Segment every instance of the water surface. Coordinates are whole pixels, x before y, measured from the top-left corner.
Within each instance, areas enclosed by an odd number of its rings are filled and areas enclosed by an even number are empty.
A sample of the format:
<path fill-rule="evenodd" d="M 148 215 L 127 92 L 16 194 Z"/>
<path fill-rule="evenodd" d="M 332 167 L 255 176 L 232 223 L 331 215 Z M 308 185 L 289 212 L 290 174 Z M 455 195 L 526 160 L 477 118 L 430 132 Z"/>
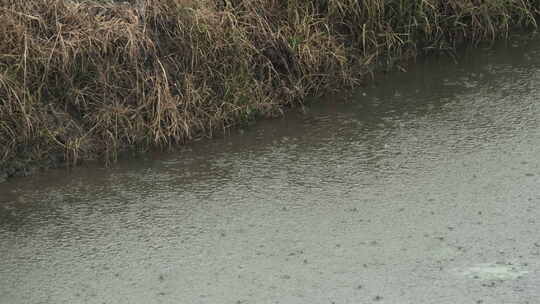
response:
<path fill-rule="evenodd" d="M 50 171 L 35 177 L 15 179 L 0 185 L 0 303 L 410 303 L 538 303 L 540 288 L 540 39 L 486 50 L 476 50 L 456 64 L 446 59 L 432 59 L 414 66 L 409 72 L 378 79 L 375 86 L 365 87 L 349 98 L 334 98 L 306 109 L 306 113 L 288 113 L 285 118 L 267 121 L 223 139 L 195 143 L 173 153 L 155 154 L 144 160 L 123 161 L 111 169 L 91 167 L 65 171 Z"/>

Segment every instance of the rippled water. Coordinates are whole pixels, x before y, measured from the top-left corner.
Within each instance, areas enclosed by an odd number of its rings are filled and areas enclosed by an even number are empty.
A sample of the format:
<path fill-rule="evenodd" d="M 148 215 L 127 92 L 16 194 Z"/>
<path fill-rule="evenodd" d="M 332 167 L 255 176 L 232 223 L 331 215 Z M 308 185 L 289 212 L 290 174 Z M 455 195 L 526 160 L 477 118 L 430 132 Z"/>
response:
<path fill-rule="evenodd" d="M 0 303 L 365 303 L 538 303 L 540 290 L 540 39 L 489 50 L 476 50 L 456 64 L 441 58 L 418 64 L 407 73 L 376 79 L 376 85 L 362 89 L 350 97 L 337 97 L 307 108 L 304 114 L 290 113 L 284 118 L 265 122 L 223 139 L 195 143 L 174 153 L 156 153 L 145 159 L 123 161 L 112 169 L 91 167 L 65 171 L 51 171 L 35 177 L 15 179 L 0 186 Z"/>

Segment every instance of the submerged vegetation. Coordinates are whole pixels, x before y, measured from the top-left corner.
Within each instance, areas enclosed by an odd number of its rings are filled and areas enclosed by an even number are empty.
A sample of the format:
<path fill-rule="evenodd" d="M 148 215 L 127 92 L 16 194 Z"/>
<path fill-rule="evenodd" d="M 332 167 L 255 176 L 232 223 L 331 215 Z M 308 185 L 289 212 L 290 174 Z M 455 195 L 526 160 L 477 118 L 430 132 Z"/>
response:
<path fill-rule="evenodd" d="M 452 49 L 461 44 L 504 38 L 514 28 L 536 28 L 540 5 L 538 0 L 320 0 L 142 0 L 125 2 L 58 0 L 0 0 L 0 176 L 25 175 L 32 168 L 72 164 L 91 159 L 114 160 L 119 151 L 177 144 L 202 136 L 208 136 L 255 117 L 279 116 L 284 108 L 302 103 L 303 98 L 343 86 L 353 86 L 365 80 L 379 67 L 399 66 L 399 62 L 426 52 Z"/>

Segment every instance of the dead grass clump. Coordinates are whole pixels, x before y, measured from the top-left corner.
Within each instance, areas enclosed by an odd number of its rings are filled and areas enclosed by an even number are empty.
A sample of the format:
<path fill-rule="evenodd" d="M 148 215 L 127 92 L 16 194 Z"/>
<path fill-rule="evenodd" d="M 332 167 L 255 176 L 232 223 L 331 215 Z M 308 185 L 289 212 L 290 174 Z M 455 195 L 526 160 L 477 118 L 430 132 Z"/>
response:
<path fill-rule="evenodd" d="M 343 85 L 352 86 L 360 82 L 379 65 L 389 66 L 425 51 L 450 49 L 465 42 L 473 43 L 505 37 L 512 28 L 536 27 L 540 4 L 536 1 L 416 0 L 412 1 L 356 0 L 279 1 L 275 0 L 154 0 L 106 1 L 44 0 L 28 1 L 0 0 L 0 105 L 0 174 L 23 174 L 31 164 L 51 165 L 76 163 L 90 159 L 114 160 L 119 151 L 154 146 L 162 147 L 184 142 L 200 136 L 211 136 L 245 120 L 282 114 L 283 108 L 301 103 L 304 97 L 324 92 Z"/>

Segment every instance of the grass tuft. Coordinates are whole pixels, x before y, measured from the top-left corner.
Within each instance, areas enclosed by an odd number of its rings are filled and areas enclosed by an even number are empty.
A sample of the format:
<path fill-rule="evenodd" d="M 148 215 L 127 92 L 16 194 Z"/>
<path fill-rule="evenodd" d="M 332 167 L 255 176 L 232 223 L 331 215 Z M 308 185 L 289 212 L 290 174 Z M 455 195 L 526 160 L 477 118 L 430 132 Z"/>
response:
<path fill-rule="evenodd" d="M 0 142 L 0 174 L 15 175 L 25 174 L 30 166 L 74 165 L 82 161 L 94 159 L 115 160 L 119 152 L 134 148 L 165 147 L 185 142 L 201 136 L 211 136 L 246 120 L 281 115 L 284 108 L 301 104 L 304 97 L 320 94 L 341 86 L 353 86 L 365 80 L 378 66 L 388 67 L 426 52 L 450 50 L 464 43 L 476 44 L 506 37 L 512 29 L 536 28 L 540 2 L 532 0 L 364 0 L 316 0 L 312 1 L 242 0 L 133 0 L 125 2 L 106 1 L 44 0 L 26 1 L 0 0 Z"/>

